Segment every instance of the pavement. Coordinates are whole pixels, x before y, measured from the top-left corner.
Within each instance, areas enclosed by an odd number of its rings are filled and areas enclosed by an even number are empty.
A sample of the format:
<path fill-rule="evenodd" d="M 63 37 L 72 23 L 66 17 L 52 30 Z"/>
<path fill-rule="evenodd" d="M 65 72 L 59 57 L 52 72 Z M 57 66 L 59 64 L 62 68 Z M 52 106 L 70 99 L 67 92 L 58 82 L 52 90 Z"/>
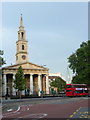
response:
<path fill-rule="evenodd" d="M 49 100 L 50 99 L 51 100 L 51 99 L 57 99 L 58 98 L 59 99 L 59 98 L 63 98 L 63 97 L 47 97 L 47 98 L 45 97 L 45 98 L 43 98 L 41 97 L 41 98 L 22 98 L 22 99 L 10 99 L 9 97 L 7 100 L 4 98 L 2 99 L 2 103 L 9 103 L 9 102 L 23 102 L 23 101 L 34 101 L 34 100 Z M 64 98 L 65 98 L 65 97 Z"/>

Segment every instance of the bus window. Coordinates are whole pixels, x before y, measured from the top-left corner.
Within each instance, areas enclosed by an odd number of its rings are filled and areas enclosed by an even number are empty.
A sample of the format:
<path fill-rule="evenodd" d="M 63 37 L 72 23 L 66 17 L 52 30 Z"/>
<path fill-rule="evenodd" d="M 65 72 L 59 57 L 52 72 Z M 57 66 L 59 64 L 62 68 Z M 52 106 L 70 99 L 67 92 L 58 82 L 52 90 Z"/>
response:
<path fill-rule="evenodd" d="M 67 85 L 67 88 L 71 88 L 71 85 Z"/>
<path fill-rule="evenodd" d="M 88 93 L 88 90 L 85 90 L 85 93 Z"/>
<path fill-rule="evenodd" d="M 78 93 L 78 91 L 73 92 L 76 93 Z"/>
<path fill-rule="evenodd" d="M 76 90 L 75 93 L 83 93 L 82 90 Z"/>
<path fill-rule="evenodd" d="M 66 92 L 72 92 L 72 90 L 66 90 Z"/>

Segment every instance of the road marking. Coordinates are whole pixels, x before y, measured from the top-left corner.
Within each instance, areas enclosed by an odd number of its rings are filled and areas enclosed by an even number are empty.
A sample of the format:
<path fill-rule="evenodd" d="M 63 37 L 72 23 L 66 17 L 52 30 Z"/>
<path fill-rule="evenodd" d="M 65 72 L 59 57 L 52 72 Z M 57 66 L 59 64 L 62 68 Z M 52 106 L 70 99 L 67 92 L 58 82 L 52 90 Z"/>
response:
<path fill-rule="evenodd" d="M 76 110 L 77 113 L 79 110 Z"/>
<path fill-rule="evenodd" d="M 74 116 L 72 115 L 68 116 L 71 118 Z"/>
<path fill-rule="evenodd" d="M 17 113 L 20 109 L 20 107 L 18 107 L 18 109 L 16 111 L 8 113 L 3 114 L 3 117 L 8 115 L 11 114 Z"/>
<path fill-rule="evenodd" d="M 80 108 L 76 110 L 73 114 L 68 117 L 72 118 L 81 108 L 80 106 Z"/>
<path fill-rule="evenodd" d="M 33 120 L 35 120 L 46 117 L 48 115 L 44 113 L 37 113 L 35 114 L 31 114 L 25 115 L 21 117 L 18 118 L 33 118 Z"/>
<path fill-rule="evenodd" d="M 76 114 L 76 112 L 72 113 L 75 114 Z"/>
<path fill-rule="evenodd" d="M 20 112 L 16 112 L 18 113 L 13 113 L 8 115 L 2 116 L 5 118 L 12 116 L 14 116 L 20 114 Z"/>
<path fill-rule="evenodd" d="M 14 109 L 8 109 L 7 111 L 9 112 L 13 110 Z"/>
<path fill-rule="evenodd" d="M 90 118 L 89 111 L 88 113 L 88 108 L 86 106 L 86 110 L 84 107 L 81 107 L 77 110 L 75 110 L 77 111 L 72 114 L 74 115 L 70 115 L 71 118 Z M 82 112 L 81 113 L 81 111 L 82 111 Z M 78 116 L 79 117 L 77 117 L 77 116 Z"/>
<path fill-rule="evenodd" d="M 29 108 L 26 109 L 29 110 Z"/>
<path fill-rule="evenodd" d="M 3 114 L 3 117 L 13 116 L 14 113 L 16 115 L 16 114 L 20 114 L 20 112 L 19 112 L 21 110 L 22 107 L 26 107 L 27 109 L 26 110 L 29 110 L 30 108 L 29 108 L 30 106 L 32 106 L 32 105 L 29 105 L 29 107 L 28 107 L 28 105 L 23 105 L 18 107 L 18 109 L 16 111 L 12 111 L 12 112 L 10 111 L 11 109 L 8 110 L 8 112 L 10 112 L 10 113 L 5 113 L 5 114 Z M 24 108 L 25 109 L 25 108 Z M 24 111 L 25 111 L 25 110 Z"/>
<path fill-rule="evenodd" d="M 24 111 L 29 110 L 32 105 L 21 105 L 23 106 L 19 106 L 21 107 L 21 111 Z"/>

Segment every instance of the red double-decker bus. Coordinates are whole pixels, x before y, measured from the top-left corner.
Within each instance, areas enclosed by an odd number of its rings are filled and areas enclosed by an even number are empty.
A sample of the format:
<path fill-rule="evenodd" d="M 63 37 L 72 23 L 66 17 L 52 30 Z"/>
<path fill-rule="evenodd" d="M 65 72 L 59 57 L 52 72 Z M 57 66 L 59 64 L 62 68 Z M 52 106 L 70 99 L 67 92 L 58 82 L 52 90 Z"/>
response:
<path fill-rule="evenodd" d="M 89 90 L 87 85 L 85 84 L 66 84 L 66 96 L 88 96 L 89 92 L 88 94 L 88 90 Z"/>

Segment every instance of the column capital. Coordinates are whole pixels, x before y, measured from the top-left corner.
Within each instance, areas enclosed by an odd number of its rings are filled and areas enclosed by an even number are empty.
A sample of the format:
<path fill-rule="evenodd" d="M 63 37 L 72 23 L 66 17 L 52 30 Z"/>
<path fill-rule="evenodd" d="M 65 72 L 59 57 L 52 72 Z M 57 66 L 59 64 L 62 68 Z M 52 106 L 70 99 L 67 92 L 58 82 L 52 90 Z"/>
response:
<path fill-rule="evenodd" d="M 44 76 L 49 76 L 49 74 L 45 74 Z"/>
<path fill-rule="evenodd" d="M 15 79 L 15 74 L 11 74 L 13 75 L 13 79 Z"/>
<path fill-rule="evenodd" d="M 38 76 L 41 76 L 43 74 L 38 74 Z"/>
<path fill-rule="evenodd" d="M 33 76 L 35 74 L 31 73 L 30 76 Z"/>
<path fill-rule="evenodd" d="M 7 75 L 7 73 L 3 73 L 3 75 Z"/>

